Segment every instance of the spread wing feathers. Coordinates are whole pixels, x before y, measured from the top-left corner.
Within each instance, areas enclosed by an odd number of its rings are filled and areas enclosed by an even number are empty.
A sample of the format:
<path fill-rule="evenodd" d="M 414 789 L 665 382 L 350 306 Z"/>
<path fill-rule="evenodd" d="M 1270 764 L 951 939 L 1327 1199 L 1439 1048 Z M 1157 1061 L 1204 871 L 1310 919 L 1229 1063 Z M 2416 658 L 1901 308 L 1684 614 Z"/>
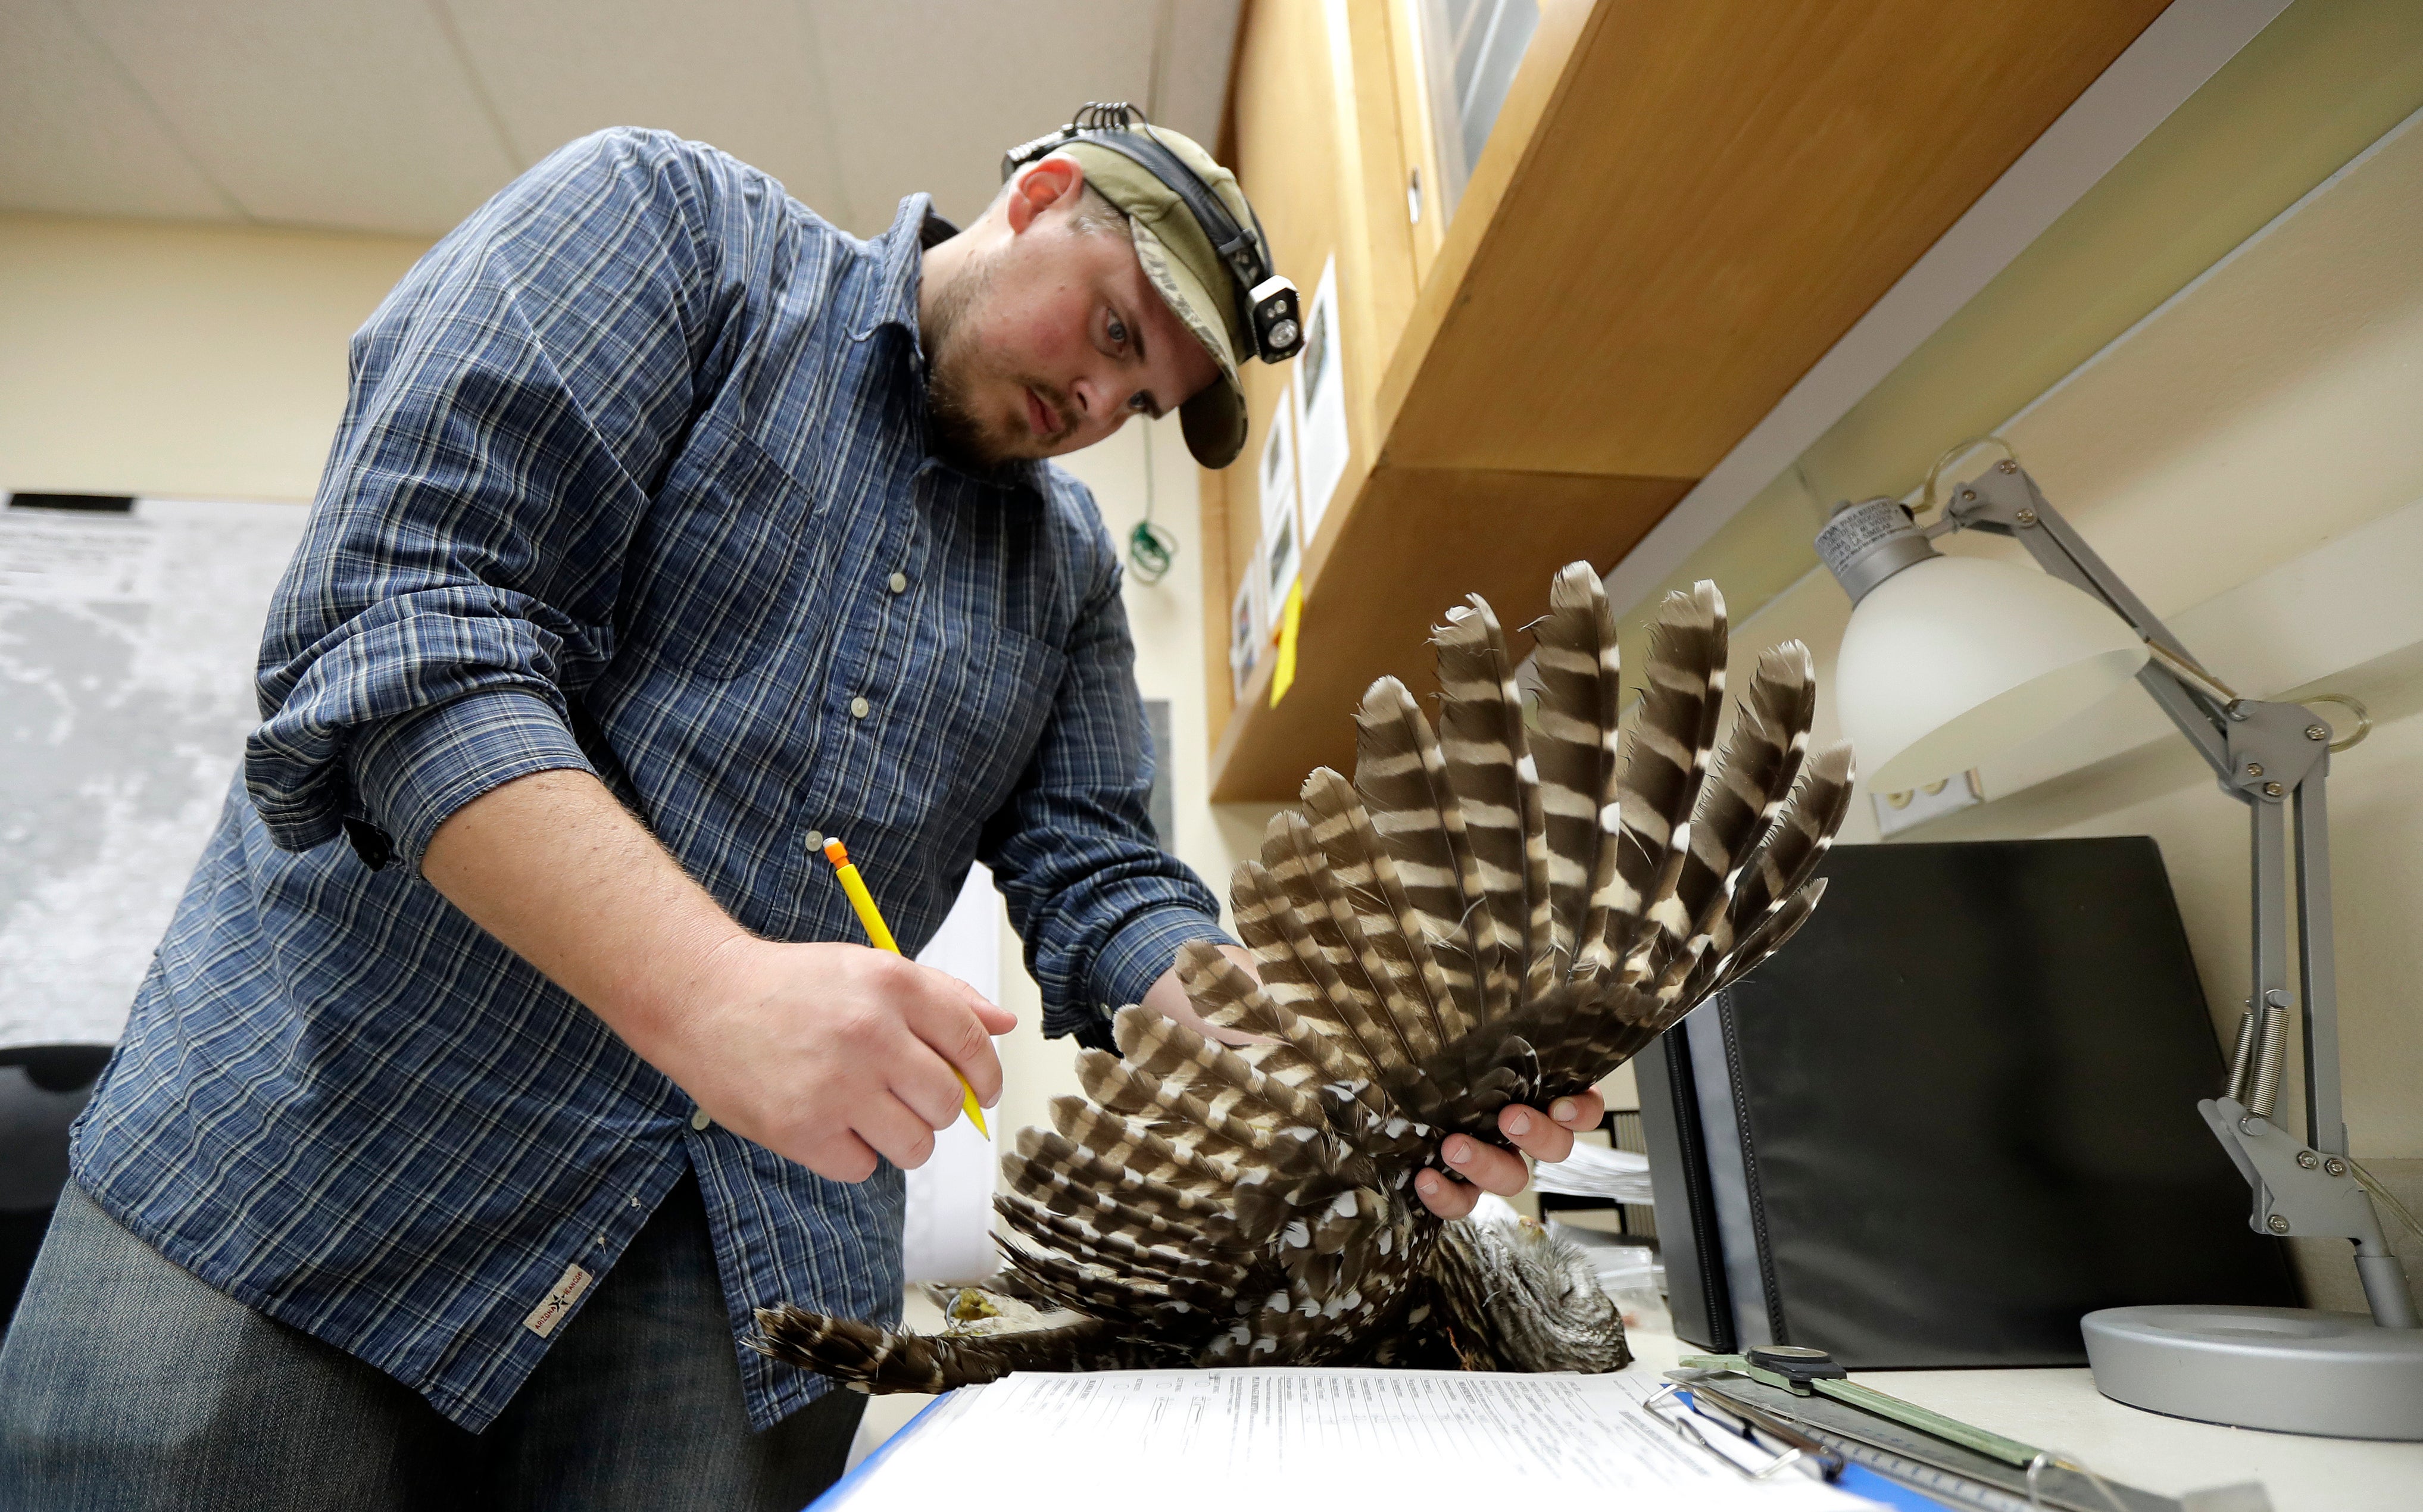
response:
<path fill-rule="evenodd" d="M 1583 1091 L 1790 937 L 1823 892 L 1813 874 L 1846 810 L 1852 775 L 1847 749 L 1809 750 L 1815 685 L 1806 650 L 1788 644 L 1763 654 L 1718 751 L 1728 631 L 1722 601 L 1709 583 L 1669 597 L 1653 630 L 1638 719 L 1623 736 L 1616 625 L 1596 573 L 1579 562 L 1559 575 L 1536 633 L 1538 704 L 1528 720 L 1505 635 L 1486 603 L 1469 599 L 1433 631 L 1442 687 L 1436 728 L 1396 679 L 1375 682 L 1360 706 L 1354 776 L 1318 769 L 1231 880 L 1235 921 L 1254 971 L 1206 941 L 1182 947 L 1176 967 L 1196 1023 L 1131 1005 L 1113 1019 L 1117 1054 L 1089 1049 L 1077 1062 L 1082 1095 L 1053 1101 L 1049 1129 L 1025 1129 L 1003 1163 L 999 1237 L 1009 1268 L 1002 1291 L 1054 1309 L 1021 1329 L 921 1337 L 778 1308 L 760 1315 L 761 1348 L 869 1389 L 929 1391 L 1017 1369 L 1090 1369 L 1116 1362 L 1238 1364 L 1385 1360 L 1444 1308 L 1460 1359 L 1594 1370 L 1622 1361 L 1622 1336 L 1565 1281 L 1562 1260 L 1520 1260 L 1521 1246 L 1450 1241 L 1413 1188 L 1450 1130 L 1496 1141 L 1498 1111 Z"/>
<path fill-rule="evenodd" d="M 1552 585 L 1549 613 L 1535 625 L 1534 665 L 1540 687 L 1533 741 L 1548 869 L 1551 951 L 1569 972 L 1589 915 L 1602 811 L 1617 801 L 1621 662 L 1616 625 L 1599 575 L 1585 562 L 1566 566 Z"/>
<path fill-rule="evenodd" d="M 1366 1078 L 1376 1080 L 1385 1065 L 1406 1058 L 1408 1046 L 1385 1004 L 1393 984 L 1384 965 L 1374 958 L 1360 920 L 1308 822 L 1300 814 L 1283 811 L 1269 822 L 1260 862 L 1241 865 L 1232 888 L 1241 936 L 1254 952 L 1264 989 L 1288 1007 L 1331 1033 Z"/>
<path fill-rule="evenodd" d="M 1722 701 L 1728 627 L 1722 600 L 1711 582 L 1669 595 L 1652 630 L 1640 712 L 1623 742 L 1619 800 L 1601 821 L 1614 820 L 1596 858 L 1592 907 L 1579 965 L 1593 975 L 1620 974 L 1624 981 L 1637 981 L 1642 969 L 1635 946 L 1668 921 L 1653 911 L 1673 912 L 1671 889 L 1688 849 L 1690 817 L 1696 804 Z"/>
<path fill-rule="evenodd" d="M 1387 855 L 1393 859 L 1406 899 L 1420 925 L 1420 935 L 1444 979 L 1449 1001 L 1442 1006 L 1445 1038 L 1462 1035 L 1481 1015 L 1481 966 L 1476 930 L 1483 930 L 1494 952 L 1494 931 L 1489 916 L 1467 901 L 1479 898 L 1477 874 L 1466 842 L 1464 813 L 1447 780 L 1445 762 L 1429 723 L 1410 693 L 1392 676 L 1372 683 L 1356 713 L 1357 743 L 1354 788 Z"/>
<path fill-rule="evenodd" d="M 1815 872 L 1847 811 L 1854 779 L 1849 746 L 1837 744 L 1808 758 L 1796 784 L 1740 866 L 1726 907 L 1711 923 L 1703 961 L 1694 970 L 1693 982 L 1704 992 L 1714 969 L 1771 912 L 1784 906 Z"/>
<path fill-rule="evenodd" d="M 1746 691 L 1732 727 L 1703 785 L 1689 826 L 1689 843 L 1673 883 L 1672 906 L 1656 911 L 1641 980 L 1654 983 L 1660 1000 L 1672 1000 L 1709 943 L 1711 926 L 1729 902 L 1740 870 L 1790 794 L 1804 755 L 1814 694 L 1813 672 L 1806 648 L 1795 640 L 1765 652 Z"/>
<path fill-rule="evenodd" d="M 1808 758 L 1799 780 L 1740 869 L 1732 899 L 1710 926 L 1708 943 L 1679 997 L 1693 1003 L 1739 976 L 1764 956 L 1750 953 L 1751 938 L 1779 914 L 1792 908 L 1816 870 L 1847 811 L 1854 778 L 1850 747 L 1840 743 Z M 1766 929 L 1767 952 L 1782 942 L 1772 929 Z M 1813 895 L 1801 908 L 1802 918 L 1814 902 Z"/>
<path fill-rule="evenodd" d="M 1366 976 L 1384 984 L 1382 1005 L 1410 1055 L 1417 1061 L 1436 1051 L 1440 1044 L 1466 1027 L 1396 863 L 1350 782 L 1335 771 L 1322 766 L 1309 776 L 1301 793 L 1315 841 L 1322 847 L 1330 875 L 1362 925 L 1362 946 L 1370 954 Z"/>
<path fill-rule="evenodd" d="M 1495 953 L 1483 963 L 1483 1020 L 1504 1017 L 1524 994 L 1547 991 L 1559 975 L 1550 939 L 1548 869 L 1537 771 L 1528 746 L 1522 706 L 1500 626 L 1486 602 L 1473 595 L 1432 630 L 1441 687 L 1439 742 L 1450 791 L 1460 811 Z"/>
<path fill-rule="evenodd" d="M 1816 906 L 1826 889 L 1826 879 L 1819 878 L 1810 881 L 1769 911 L 1718 967 L 1702 994 L 1702 998 L 1732 984 L 1778 951 L 1797 931 Z"/>

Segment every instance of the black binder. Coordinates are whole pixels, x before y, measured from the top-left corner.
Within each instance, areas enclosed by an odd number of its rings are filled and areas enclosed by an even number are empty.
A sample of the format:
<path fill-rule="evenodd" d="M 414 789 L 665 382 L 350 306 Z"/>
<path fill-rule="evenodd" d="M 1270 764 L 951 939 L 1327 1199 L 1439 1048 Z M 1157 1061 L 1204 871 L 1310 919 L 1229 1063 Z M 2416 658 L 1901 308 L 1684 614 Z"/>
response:
<path fill-rule="evenodd" d="M 2149 837 L 1836 847 L 1822 906 L 1785 949 L 1640 1055 L 1638 1077 L 1675 1328 L 1682 1339 L 1727 1353 L 1762 1342 L 1816 1346 L 1854 1368 L 2084 1364 L 2078 1317 L 2096 1308 L 2158 1301 L 2295 1305 L 2295 1289 L 2279 1241 L 2250 1229 L 2251 1193 L 2193 1108 L 2222 1084 L 2223 1060 L 2157 846 Z"/>

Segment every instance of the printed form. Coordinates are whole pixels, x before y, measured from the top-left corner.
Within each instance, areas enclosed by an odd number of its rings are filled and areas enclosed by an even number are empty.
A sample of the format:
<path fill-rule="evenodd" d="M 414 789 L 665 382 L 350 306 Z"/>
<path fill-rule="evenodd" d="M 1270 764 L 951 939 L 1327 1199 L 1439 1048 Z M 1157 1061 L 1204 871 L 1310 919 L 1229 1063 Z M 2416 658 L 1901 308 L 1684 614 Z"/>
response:
<path fill-rule="evenodd" d="M 1663 1382 L 1646 1370 L 1593 1377 L 1300 1368 L 1017 1375 L 942 1402 L 901 1441 L 818 1508 L 926 1505 L 925 1498 L 977 1499 L 990 1507 L 1064 1506 L 1083 1489 L 1132 1488 L 1140 1502 L 1160 1509 L 1235 1508 L 1259 1496 L 1314 1505 L 1332 1494 L 1362 1505 L 1440 1506 L 1445 1496 L 1570 1491 L 1619 1495 L 1627 1512 L 1679 1508 L 1806 1512 L 1873 1505 L 1795 1472 L 1757 1483 L 1640 1409 Z"/>

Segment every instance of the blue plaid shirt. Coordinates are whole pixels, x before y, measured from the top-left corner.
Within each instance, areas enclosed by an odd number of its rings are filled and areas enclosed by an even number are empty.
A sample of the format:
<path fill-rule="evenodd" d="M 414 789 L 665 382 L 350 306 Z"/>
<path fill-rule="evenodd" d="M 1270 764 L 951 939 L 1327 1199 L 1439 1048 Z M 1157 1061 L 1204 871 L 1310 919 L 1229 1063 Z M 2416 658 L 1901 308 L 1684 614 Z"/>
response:
<path fill-rule="evenodd" d="M 424 256 L 354 340 L 350 399 L 303 543 L 273 602 L 259 675 L 264 723 L 135 1005 L 123 1046 L 76 1132 L 76 1179 L 112 1215 L 202 1280 L 395 1376 L 467 1428 L 490 1423 L 670 1189 L 694 1171 L 707 1209 L 752 1421 L 766 1426 L 819 1394 L 822 1381 L 737 1348 L 753 1307 L 782 1299 L 856 1316 L 897 1317 L 902 1177 L 888 1165 L 858 1186 L 828 1182 L 715 1126 L 693 1128 L 693 1102 L 571 998 L 454 911 L 417 873 L 431 832 L 482 791 L 542 768 L 595 772 L 741 922 L 780 940 L 859 940 L 855 920 L 810 837 L 846 835 L 905 949 L 922 946 L 981 857 L 1006 892 L 1054 1032 L 1101 1028 L 1104 1005 L 1135 1000 L 1186 940 L 1217 937 L 1215 900 L 1154 842 L 1147 814 L 1151 768 L 1114 546 L 1083 486 L 1046 465 L 979 479 L 928 455 L 916 301 L 927 202 L 912 197 L 884 237 L 863 244 L 825 224 L 763 175 L 700 145 L 621 130 L 576 142 L 513 184 Z"/>

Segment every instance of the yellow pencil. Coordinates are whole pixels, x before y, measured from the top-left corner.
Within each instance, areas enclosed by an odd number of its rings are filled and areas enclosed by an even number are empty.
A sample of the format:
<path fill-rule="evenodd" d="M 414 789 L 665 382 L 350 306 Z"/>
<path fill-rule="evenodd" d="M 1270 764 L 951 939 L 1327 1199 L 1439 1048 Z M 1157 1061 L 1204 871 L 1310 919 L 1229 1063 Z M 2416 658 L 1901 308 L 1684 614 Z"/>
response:
<path fill-rule="evenodd" d="M 844 843 L 837 837 L 826 841 L 823 850 L 835 868 L 839 879 L 873 946 L 895 954 L 901 953 L 856 866 L 849 860 Z M 972 1085 L 953 1068 L 963 1087 L 963 1107 L 968 1117 L 989 1140 L 990 1132 Z"/>

